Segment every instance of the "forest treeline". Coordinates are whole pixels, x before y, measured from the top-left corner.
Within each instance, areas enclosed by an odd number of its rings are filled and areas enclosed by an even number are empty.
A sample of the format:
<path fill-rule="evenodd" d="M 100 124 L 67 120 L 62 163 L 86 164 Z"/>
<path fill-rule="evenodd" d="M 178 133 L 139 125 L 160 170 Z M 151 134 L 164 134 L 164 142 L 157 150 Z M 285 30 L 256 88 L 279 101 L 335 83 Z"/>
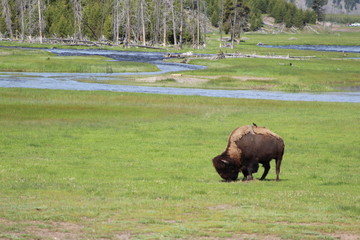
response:
<path fill-rule="evenodd" d="M 196 48 L 206 46 L 206 34 L 211 26 L 219 28 L 220 32 L 230 33 L 232 39 L 239 41 L 241 33 L 248 31 L 256 31 L 262 27 L 262 16 L 266 14 L 273 17 L 277 23 L 285 23 L 286 27 L 296 27 L 301 28 L 308 23 L 316 23 L 316 11 L 298 9 L 295 5 L 284 0 L 1 0 L 0 37 L 24 41 L 35 39 L 41 42 L 43 38 L 63 38 L 83 40 L 105 40 L 110 41 L 114 44 L 123 44 L 127 46 L 133 44 L 153 46 L 172 44 L 180 48 L 184 44 L 189 44 Z"/>

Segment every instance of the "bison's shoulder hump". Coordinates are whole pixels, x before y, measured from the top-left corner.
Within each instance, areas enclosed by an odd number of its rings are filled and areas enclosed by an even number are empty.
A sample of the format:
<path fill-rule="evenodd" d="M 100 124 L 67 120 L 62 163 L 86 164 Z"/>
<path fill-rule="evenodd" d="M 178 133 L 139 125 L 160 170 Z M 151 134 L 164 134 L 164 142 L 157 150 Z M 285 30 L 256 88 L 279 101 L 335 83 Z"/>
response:
<path fill-rule="evenodd" d="M 252 128 L 253 127 L 245 125 L 247 126 L 242 126 L 237 128 L 233 130 L 229 137 L 229 143 L 232 143 L 242 138 L 242 136 L 243 136 L 251 132 L 252 132 Z"/>
<path fill-rule="evenodd" d="M 253 127 L 253 130 L 255 134 L 268 135 L 273 136 L 279 139 L 281 139 L 281 137 L 275 133 L 264 127 Z"/>
<path fill-rule="evenodd" d="M 281 139 L 281 137 L 275 133 L 264 127 L 259 127 L 255 126 L 245 125 L 246 126 L 242 126 L 235 129 L 233 131 L 230 135 L 228 140 L 230 145 L 241 139 L 244 135 L 251 134 L 255 134 L 266 135 L 275 137 L 279 139 Z"/>

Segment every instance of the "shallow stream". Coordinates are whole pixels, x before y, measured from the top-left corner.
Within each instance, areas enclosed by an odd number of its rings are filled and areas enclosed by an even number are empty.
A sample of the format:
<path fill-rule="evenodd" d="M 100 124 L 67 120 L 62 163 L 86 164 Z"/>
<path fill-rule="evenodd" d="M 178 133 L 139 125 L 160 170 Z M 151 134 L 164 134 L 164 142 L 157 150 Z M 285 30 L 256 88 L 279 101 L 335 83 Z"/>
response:
<path fill-rule="evenodd" d="M 261 45 L 261 47 L 274 48 L 290 49 L 303 50 L 320 51 L 331 52 L 335 52 L 354 53 L 360 53 L 360 45 L 358 46 L 354 45 L 350 46 L 342 45 Z"/>

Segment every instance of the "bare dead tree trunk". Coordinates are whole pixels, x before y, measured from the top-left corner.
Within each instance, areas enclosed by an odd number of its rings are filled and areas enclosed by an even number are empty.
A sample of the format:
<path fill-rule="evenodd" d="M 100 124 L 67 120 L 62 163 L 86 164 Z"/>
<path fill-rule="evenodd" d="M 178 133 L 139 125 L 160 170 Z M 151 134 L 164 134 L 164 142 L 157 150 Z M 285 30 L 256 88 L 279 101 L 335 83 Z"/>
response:
<path fill-rule="evenodd" d="M 102 15 L 101 24 L 100 33 L 101 39 L 103 36 L 103 30 L 105 18 L 105 14 L 107 13 L 105 13 L 107 5 L 107 0 L 103 0 L 103 4 Z"/>
<path fill-rule="evenodd" d="M 74 9 L 74 38 L 77 39 L 82 40 L 82 11 L 81 0 L 71 0 L 73 1 Z"/>
<path fill-rule="evenodd" d="M 21 21 L 20 19 L 21 25 L 21 41 L 24 41 L 25 39 L 25 4 L 24 0 L 18 0 L 18 4 L 20 12 L 20 17 Z"/>
<path fill-rule="evenodd" d="M 236 6 L 237 8 L 236 12 L 237 18 L 235 24 L 235 35 L 234 35 L 236 39 L 237 44 L 239 45 L 241 41 L 242 23 L 241 25 L 242 20 L 241 13 L 241 9 L 238 8 L 238 6 Z M 236 0 L 236 5 L 238 4 L 238 0 Z M 236 29 L 238 29 L 238 31 L 236 34 Z M 238 27 L 238 28 L 236 27 L 237 25 Z"/>
<path fill-rule="evenodd" d="M 124 47 L 126 47 L 128 46 L 130 42 L 131 28 L 131 23 L 130 4 L 130 0 L 126 0 L 124 10 L 125 10 L 126 18 L 126 33 L 125 38 Z"/>
<path fill-rule="evenodd" d="M 119 14 L 120 4 L 120 0 L 114 0 L 114 6 L 113 23 L 113 40 L 115 45 L 118 45 L 119 41 L 119 32 L 120 18 Z"/>
<path fill-rule="evenodd" d="M 8 32 L 10 39 L 13 39 L 12 23 L 11 16 L 10 6 L 9 5 L 8 0 L 2 0 L 3 13 L 5 20 L 6 28 Z"/>
<path fill-rule="evenodd" d="M 28 13 L 28 26 L 29 36 L 30 40 L 32 35 L 33 35 L 35 27 L 35 25 L 34 25 L 32 20 L 33 20 L 34 11 L 34 7 L 33 4 L 34 6 L 33 2 L 36 0 L 27 0 L 28 8 L 29 6 Z"/>
<path fill-rule="evenodd" d="M 195 17 L 196 19 L 195 12 L 195 4 L 193 0 L 192 2 L 192 12 L 191 16 L 192 15 L 191 21 L 192 25 L 191 23 L 192 40 L 192 44 L 193 48 L 196 48 L 196 39 L 195 41 L 196 35 L 196 24 Z"/>
<path fill-rule="evenodd" d="M 200 47 L 200 2 L 201 1 L 197 0 L 197 32 L 196 47 L 198 50 Z"/>
<path fill-rule="evenodd" d="M 183 0 L 180 0 L 180 22 L 179 37 L 179 48 L 182 49 L 182 42 L 183 40 L 182 41 L 183 35 L 183 16 L 184 18 L 183 14 L 184 16 L 183 11 Z"/>
<path fill-rule="evenodd" d="M 160 0 L 155 0 L 155 12 L 154 10 L 155 17 L 154 15 L 155 19 L 154 36 L 154 42 L 156 46 L 159 42 L 160 26 Z"/>
<path fill-rule="evenodd" d="M 234 17 L 232 25 L 232 30 L 231 45 L 232 50 L 234 47 L 235 30 L 236 26 L 237 10 L 237 4 L 238 0 L 235 0 L 234 11 Z"/>
<path fill-rule="evenodd" d="M 42 1 L 38 0 L 38 8 L 39 24 L 39 35 L 40 43 L 44 42 L 42 40 L 42 25 L 43 27 L 42 18 L 41 6 L 41 2 Z"/>
<path fill-rule="evenodd" d="M 142 0 L 140 0 L 140 14 L 141 20 L 142 36 L 142 45 L 145 46 L 146 46 L 146 34 L 145 27 L 144 10 L 144 1 Z"/>
<path fill-rule="evenodd" d="M 174 0 L 169 0 L 170 7 L 172 16 L 172 20 L 173 34 L 173 38 L 175 48 L 177 46 L 177 42 L 176 27 L 175 17 L 174 8 Z"/>
<path fill-rule="evenodd" d="M 165 48 L 167 41 L 167 12 L 166 8 L 164 8 L 163 15 L 163 45 Z"/>
<path fill-rule="evenodd" d="M 239 8 L 238 13 L 238 30 L 237 39 L 236 39 L 238 46 L 241 42 L 241 38 L 242 30 L 243 29 L 242 27 L 242 23 L 243 19 L 241 15 L 241 11 Z"/>
<path fill-rule="evenodd" d="M 224 11 L 224 0 L 221 0 L 221 15 L 219 27 L 220 35 L 220 46 L 218 47 L 222 48 L 222 35 L 223 27 Z"/>
<path fill-rule="evenodd" d="M 203 38 L 204 44 L 203 42 L 203 47 L 206 48 L 206 40 L 207 42 L 206 35 L 207 31 L 206 20 L 206 12 L 207 10 L 206 5 L 206 1 L 203 1 L 203 9 L 204 7 L 203 12 L 204 12 L 203 19 Z"/>

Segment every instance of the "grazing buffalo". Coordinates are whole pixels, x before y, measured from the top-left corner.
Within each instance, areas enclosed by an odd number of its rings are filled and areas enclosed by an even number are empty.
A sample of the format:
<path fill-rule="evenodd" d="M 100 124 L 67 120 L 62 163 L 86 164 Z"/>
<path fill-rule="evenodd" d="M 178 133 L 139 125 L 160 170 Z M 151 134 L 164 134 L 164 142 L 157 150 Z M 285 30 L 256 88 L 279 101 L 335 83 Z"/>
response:
<path fill-rule="evenodd" d="M 229 137 L 227 148 L 222 154 L 215 157 L 212 161 L 216 170 L 223 179 L 227 181 L 233 181 L 237 180 L 240 170 L 244 176 L 243 181 L 252 180 L 253 178 L 252 174 L 257 172 L 260 162 L 264 168 L 264 172 L 260 180 L 264 180 L 267 175 L 270 168 L 270 161 L 275 158 L 276 162 L 276 180 L 279 181 L 280 168 L 284 150 L 284 143 L 281 137 L 264 127 L 259 127 L 254 124 L 253 126 L 243 126 L 235 129 Z"/>

